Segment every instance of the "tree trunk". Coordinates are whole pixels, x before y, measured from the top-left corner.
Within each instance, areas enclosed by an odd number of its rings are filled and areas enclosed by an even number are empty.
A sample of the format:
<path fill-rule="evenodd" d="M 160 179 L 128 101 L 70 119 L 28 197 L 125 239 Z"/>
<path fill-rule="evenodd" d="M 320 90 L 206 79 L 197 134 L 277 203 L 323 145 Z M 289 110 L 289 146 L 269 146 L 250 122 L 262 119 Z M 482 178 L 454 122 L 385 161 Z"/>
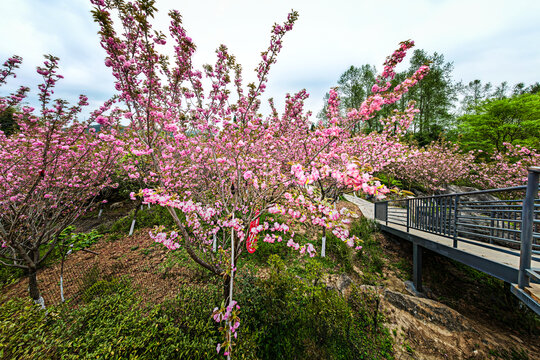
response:
<path fill-rule="evenodd" d="M 223 284 L 223 300 L 224 300 L 227 305 L 228 303 L 228 301 L 230 289 L 230 277 L 231 276 L 227 275 L 224 277 Z"/>
<path fill-rule="evenodd" d="M 32 268 L 30 269 L 29 270 L 29 294 L 36 304 L 41 305 L 43 309 L 45 307 L 43 298 L 41 296 L 37 281 L 37 269 L 33 268 Z"/>

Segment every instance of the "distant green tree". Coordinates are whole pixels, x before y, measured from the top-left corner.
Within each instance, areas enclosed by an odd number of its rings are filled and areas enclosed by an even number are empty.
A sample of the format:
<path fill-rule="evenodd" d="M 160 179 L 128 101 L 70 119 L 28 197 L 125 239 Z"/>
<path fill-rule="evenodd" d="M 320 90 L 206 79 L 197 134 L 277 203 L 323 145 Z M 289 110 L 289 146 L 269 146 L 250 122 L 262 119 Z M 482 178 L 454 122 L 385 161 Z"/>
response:
<path fill-rule="evenodd" d="M 510 86 L 509 86 L 507 81 L 503 81 L 499 86 L 497 86 L 493 94 L 492 93 L 492 97 L 499 99 L 507 98 L 510 90 Z"/>
<path fill-rule="evenodd" d="M 10 107 L 5 110 L 6 111 L 0 112 L 0 130 L 4 132 L 7 136 L 9 136 L 15 132 L 17 132 L 19 128 L 17 123 L 13 116 L 16 111 L 16 108 L 12 107 Z"/>
<path fill-rule="evenodd" d="M 349 109 L 355 108 L 359 108 L 363 101 L 371 94 L 371 90 L 376 78 L 376 68 L 368 63 L 359 67 L 352 66 L 341 75 L 337 83 L 338 85 L 337 91 L 341 101 L 341 110 L 345 112 Z M 357 124 L 362 125 L 369 131 L 377 129 L 378 121 L 375 119 L 370 119 L 367 124 Z M 324 98 L 325 102 L 325 106 L 319 113 L 317 116 L 323 123 L 326 119 L 326 103 L 330 95 L 327 93 Z M 360 127 L 353 130 L 359 131 Z"/>
<path fill-rule="evenodd" d="M 429 63 L 430 67 L 430 72 L 398 102 L 393 107 L 387 107 L 375 117 L 362 124 L 362 129 L 355 129 L 367 132 L 381 130 L 380 119 L 391 115 L 394 109 L 404 111 L 411 100 L 416 101 L 416 108 L 421 110 L 416 116 L 412 126 L 410 138 L 423 146 L 441 138 L 441 134 L 446 132 L 448 128 L 454 125 L 454 104 L 457 100 L 459 85 L 454 83 L 451 75 L 453 68 L 452 62 L 445 62 L 444 55 L 436 53 L 430 54 L 423 50 L 415 50 L 409 67 L 406 71 L 398 72 L 392 82 L 393 87 L 413 74 L 419 66 Z M 370 93 L 376 78 L 376 68 L 368 63 L 359 67 L 352 66 L 341 75 L 337 83 L 343 112 L 351 108 L 358 108 Z M 319 120 L 324 122 L 326 118 L 326 106 L 318 113 Z M 327 93 L 325 100 L 329 99 Z"/>
<path fill-rule="evenodd" d="M 480 79 L 476 79 L 471 81 L 466 85 L 461 87 L 460 91 L 463 96 L 461 103 L 461 109 L 463 113 L 469 113 L 476 110 L 481 103 L 489 98 L 491 94 L 492 89 L 492 85 L 490 82 L 483 84 Z"/>
<path fill-rule="evenodd" d="M 430 71 L 424 78 L 403 97 L 402 104 L 405 104 L 412 100 L 416 101 L 416 107 L 419 111 L 412 125 L 412 130 L 414 137 L 421 146 L 426 145 L 435 140 L 438 140 L 443 132 L 454 124 L 454 105 L 457 100 L 459 86 L 453 82 L 452 77 L 453 64 L 445 61 L 444 55 L 435 52 L 431 55 L 423 50 L 419 49 L 414 51 L 407 74 L 410 75 L 416 69 L 423 64 L 429 63 Z"/>
<path fill-rule="evenodd" d="M 460 135 L 460 144 L 465 151 L 476 149 L 482 150 L 488 155 L 496 151 L 502 151 L 504 142 L 540 149 L 540 94 L 526 94 L 501 99 L 493 98 L 485 101 L 473 109 L 472 113 L 461 116 L 458 120 L 458 131 Z"/>
<path fill-rule="evenodd" d="M 532 94 L 536 94 L 540 93 L 540 82 L 537 82 L 527 87 L 526 92 Z"/>
<path fill-rule="evenodd" d="M 338 84 L 338 92 L 342 100 L 341 105 L 344 111 L 354 108 L 359 108 L 364 100 L 371 94 L 371 89 L 375 83 L 376 75 L 376 67 L 365 63 L 364 65 L 357 67 L 352 66 L 339 77 Z M 378 123 L 377 119 L 371 118 L 365 125 L 368 131 L 376 130 L 378 129 L 377 125 Z M 354 129 L 358 131 L 361 129 Z"/>
<path fill-rule="evenodd" d="M 376 68 L 368 63 L 359 67 L 352 66 L 341 75 L 338 81 L 338 92 L 341 96 L 342 100 L 342 105 L 345 109 L 352 108 L 359 108 L 362 103 L 370 93 L 376 78 Z"/>

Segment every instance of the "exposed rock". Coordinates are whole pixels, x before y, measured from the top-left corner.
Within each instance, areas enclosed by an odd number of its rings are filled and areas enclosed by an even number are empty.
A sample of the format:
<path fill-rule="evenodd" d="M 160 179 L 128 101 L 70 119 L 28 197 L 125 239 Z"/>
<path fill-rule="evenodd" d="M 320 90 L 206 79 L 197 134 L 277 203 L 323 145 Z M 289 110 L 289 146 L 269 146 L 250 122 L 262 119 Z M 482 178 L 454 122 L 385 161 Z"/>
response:
<path fill-rule="evenodd" d="M 454 332 L 462 332 L 464 331 L 477 332 L 468 322 L 466 318 L 454 310 L 436 301 L 400 293 L 387 289 L 383 290 L 383 299 L 393 306 L 399 309 L 407 312 L 414 316 L 418 320 L 435 324 L 448 330 Z"/>
<path fill-rule="evenodd" d="M 418 291 L 412 281 L 406 281 L 404 282 L 406 291 L 409 292 L 410 295 L 423 298 L 427 296 L 424 295 L 424 293 Z"/>
<path fill-rule="evenodd" d="M 377 296 L 381 299 L 379 310 L 385 314 L 386 321 L 385 325 L 393 335 L 395 355 L 395 359 L 427 359 L 431 360 L 446 359 L 493 359 L 493 349 L 506 349 L 514 347 L 525 350 L 530 359 L 538 359 L 539 349 L 535 346 L 515 340 L 518 337 L 507 334 L 500 334 L 485 326 L 469 319 L 447 306 L 434 300 L 408 295 L 385 287 L 365 285 L 360 285 L 359 289 L 371 297 Z"/>
<path fill-rule="evenodd" d="M 341 274 L 337 282 L 337 289 L 341 292 L 342 292 L 351 286 L 352 282 L 352 279 L 346 274 Z"/>
<path fill-rule="evenodd" d="M 438 194 L 445 195 L 455 194 L 460 193 L 474 192 L 479 191 L 479 189 L 471 187 L 452 185 L 448 185 L 445 190 L 438 192 Z M 483 194 L 467 195 L 459 198 L 466 201 L 477 201 L 482 202 L 486 201 L 501 200 L 496 197 L 488 193 L 487 194 Z"/>
<path fill-rule="evenodd" d="M 110 208 L 111 210 L 118 209 L 122 207 L 123 207 L 123 203 L 121 202 L 115 202 L 117 203 L 112 203 L 110 206 Z"/>

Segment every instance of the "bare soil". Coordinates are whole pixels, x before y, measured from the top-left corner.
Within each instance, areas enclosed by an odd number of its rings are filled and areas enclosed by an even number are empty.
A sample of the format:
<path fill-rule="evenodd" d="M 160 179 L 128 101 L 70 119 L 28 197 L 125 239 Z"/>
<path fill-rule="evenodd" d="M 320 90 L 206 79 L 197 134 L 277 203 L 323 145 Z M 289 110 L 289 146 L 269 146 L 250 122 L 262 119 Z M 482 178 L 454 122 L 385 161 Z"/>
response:
<path fill-rule="evenodd" d="M 424 255 L 424 285 L 426 298 L 413 297 L 407 290 L 403 280 L 406 272 L 391 265 L 401 262 L 412 266 L 412 247 L 407 243 L 381 235 L 378 238 L 387 257 L 384 272 L 384 290 L 402 295 L 383 294 L 382 306 L 387 315 L 387 325 L 395 340 L 396 359 L 523 359 L 528 358 L 532 360 L 540 359 L 540 338 L 537 329 L 526 329 L 521 316 L 526 309 L 520 309 L 520 303 L 500 285 L 500 293 L 486 294 L 494 288 L 486 290 L 479 281 L 471 280 L 469 275 L 446 259 L 431 253 Z M 515 306 L 515 314 L 506 314 L 507 318 L 503 320 L 495 307 L 504 305 L 496 303 L 507 297 L 506 301 Z M 445 282 L 440 280 L 441 273 L 448 278 Z"/>
<path fill-rule="evenodd" d="M 187 282 L 192 283 L 200 281 L 201 275 L 196 269 L 180 267 L 177 262 L 167 261 L 168 250 L 153 241 L 148 234 L 149 229 L 142 229 L 129 236 L 125 236 L 120 239 L 113 241 L 102 240 L 90 248 L 93 253 L 79 251 L 68 256 L 64 264 L 64 297 L 72 301 L 77 301 L 82 292 L 86 289 L 97 279 L 109 279 L 123 276 L 128 277 L 136 288 L 143 289 L 143 297 L 157 304 L 167 298 L 174 297 L 177 288 Z M 38 274 L 38 283 L 46 304 L 60 303 L 60 275 L 61 263 L 59 262 L 42 270 Z M 27 296 L 27 279 L 22 280 L 4 289 L 1 292 L 9 297 L 15 297 Z"/>

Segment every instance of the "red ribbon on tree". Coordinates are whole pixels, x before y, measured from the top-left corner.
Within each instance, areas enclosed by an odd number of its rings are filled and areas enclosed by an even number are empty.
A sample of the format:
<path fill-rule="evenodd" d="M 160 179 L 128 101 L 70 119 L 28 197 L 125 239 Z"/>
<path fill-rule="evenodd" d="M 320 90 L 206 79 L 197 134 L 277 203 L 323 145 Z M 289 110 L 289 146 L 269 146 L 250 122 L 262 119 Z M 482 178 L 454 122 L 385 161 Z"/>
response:
<path fill-rule="evenodd" d="M 255 220 L 250 223 L 250 225 L 248 237 L 246 243 L 246 247 L 248 252 L 250 253 L 254 253 L 256 249 L 257 237 L 257 235 L 251 232 L 252 229 L 258 227 L 260 222 L 260 218 L 258 217 Z M 255 210 L 255 216 L 259 215 L 259 210 Z"/>

